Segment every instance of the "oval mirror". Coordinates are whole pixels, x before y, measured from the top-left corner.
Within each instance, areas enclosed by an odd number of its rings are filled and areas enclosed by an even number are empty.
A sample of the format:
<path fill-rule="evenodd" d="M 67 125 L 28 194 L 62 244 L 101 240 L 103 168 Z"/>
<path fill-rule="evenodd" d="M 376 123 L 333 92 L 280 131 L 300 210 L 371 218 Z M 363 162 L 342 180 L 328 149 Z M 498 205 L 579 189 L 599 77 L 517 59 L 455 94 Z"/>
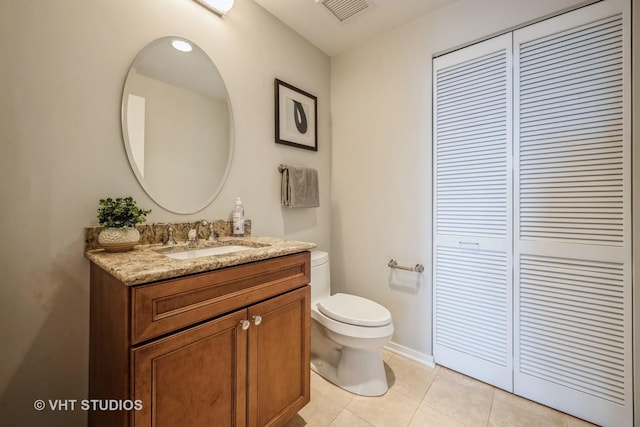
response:
<path fill-rule="evenodd" d="M 222 188 L 231 164 L 233 137 L 231 108 L 226 87 L 216 67 L 205 52 L 192 42 L 181 37 L 163 37 L 152 42 L 139 53 L 130 69 L 125 82 L 122 101 L 122 129 L 125 146 L 130 165 L 144 190 L 154 201 L 164 208 L 175 213 L 188 214 L 202 210 L 213 201 Z"/>

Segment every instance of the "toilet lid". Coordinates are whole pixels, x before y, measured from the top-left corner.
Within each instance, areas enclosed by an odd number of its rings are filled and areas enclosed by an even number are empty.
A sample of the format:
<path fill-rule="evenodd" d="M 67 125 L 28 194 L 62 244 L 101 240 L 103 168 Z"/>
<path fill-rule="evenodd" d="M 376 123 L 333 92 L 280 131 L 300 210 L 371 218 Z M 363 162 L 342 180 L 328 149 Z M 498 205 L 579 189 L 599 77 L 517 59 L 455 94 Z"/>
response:
<path fill-rule="evenodd" d="M 320 312 L 328 317 L 338 321 L 354 325 L 365 326 L 383 326 L 391 323 L 391 313 L 384 307 L 374 302 L 364 298 L 347 294 L 338 293 L 318 302 L 317 306 Z"/>

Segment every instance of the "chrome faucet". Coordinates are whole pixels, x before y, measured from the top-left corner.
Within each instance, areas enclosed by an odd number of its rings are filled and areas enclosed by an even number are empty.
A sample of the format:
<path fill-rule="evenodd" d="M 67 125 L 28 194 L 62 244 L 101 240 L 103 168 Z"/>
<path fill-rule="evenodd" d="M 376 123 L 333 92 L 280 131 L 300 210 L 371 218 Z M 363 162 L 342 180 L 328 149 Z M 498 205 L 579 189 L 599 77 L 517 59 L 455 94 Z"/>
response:
<path fill-rule="evenodd" d="M 171 224 L 169 224 L 168 227 L 168 236 L 167 241 L 163 244 L 166 246 L 172 246 L 177 244 L 177 243 L 174 238 L 174 232 L 173 228 Z"/>
<path fill-rule="evenodd" d="M 193 248 L 197 247 L 198 237 L 198 233 L 197 233 L 199 225 L 205 226 L 209 226 L 210 232 L 209 240 L 215 240 L 215 235 L 213 232 L 213 225 L 208 222 L 209 221 L 203 220 L 199 220 L 192 224 L 190 222 L 190 229 L 188 233 L 188 237 L 187 244 L 188 247 Z M 213 234 L 213 239 L 211 238 Z"/>
<path fill-rule="evenodd" d="M 216 237 L 214 229 L 214 225 L 213 222 L 210 222 L 209 225 L 209 229 L 210 233 L 208 239 L 208 241 L 212 242 L 216 241 Z"/>

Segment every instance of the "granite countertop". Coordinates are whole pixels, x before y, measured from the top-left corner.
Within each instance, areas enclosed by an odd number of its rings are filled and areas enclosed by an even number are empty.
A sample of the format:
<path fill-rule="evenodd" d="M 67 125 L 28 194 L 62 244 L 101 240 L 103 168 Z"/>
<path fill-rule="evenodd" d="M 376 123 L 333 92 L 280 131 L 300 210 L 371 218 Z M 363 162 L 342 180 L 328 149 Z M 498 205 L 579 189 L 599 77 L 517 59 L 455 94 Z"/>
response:
<path fill-rule="evenodd" d="M 269 237 L 233 237 L 227 236 L 216 239 L 220 245 L 240 244 L 253 247 L 248 250 L 227 254 L 180 260 L 173 259 L 165 255 L 161 251 L 174 251 L 187 250 L 185 243 L 181 243 L 170 249 L 159 244 L 139 245 L 129 252 L 113 253 L 106 252 L 102 249 L 93 249 L 85 251 L 85 256 L 93 262 L 126 285 L 135 285 L 197 273 L 204 272 L 295 253 L 306 251 L 317 247 L 314 243 L 295 241 Z"/>

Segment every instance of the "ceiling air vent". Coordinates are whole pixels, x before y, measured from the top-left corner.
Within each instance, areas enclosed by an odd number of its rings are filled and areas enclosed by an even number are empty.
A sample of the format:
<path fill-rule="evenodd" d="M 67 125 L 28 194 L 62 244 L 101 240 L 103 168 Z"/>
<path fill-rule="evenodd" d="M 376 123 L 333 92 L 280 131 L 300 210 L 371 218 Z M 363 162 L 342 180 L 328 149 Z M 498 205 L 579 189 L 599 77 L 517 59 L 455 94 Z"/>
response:
<path fill-rule="evenodd" d="M 372 5 L 369 2 L 364 0 L 322 0 L 321 2 L 338 20 L 342 22 L 367 9 Z"/>

